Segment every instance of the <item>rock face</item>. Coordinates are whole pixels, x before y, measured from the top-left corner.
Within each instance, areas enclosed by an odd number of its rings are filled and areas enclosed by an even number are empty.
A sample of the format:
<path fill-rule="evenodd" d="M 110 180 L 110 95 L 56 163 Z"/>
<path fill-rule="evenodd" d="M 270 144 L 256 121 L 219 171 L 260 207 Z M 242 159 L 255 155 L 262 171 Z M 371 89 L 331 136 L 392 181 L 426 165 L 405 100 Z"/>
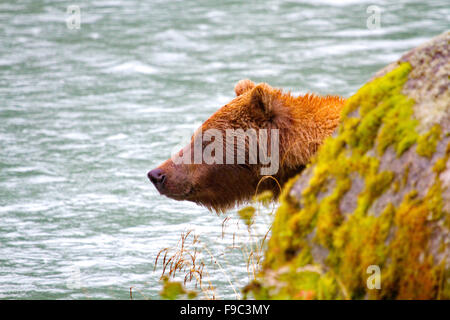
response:
<path fill-rule="evenodd" d="M 449 85 L 450 63 L 450 31 L 405 54 L 397 61 L 380 71 L 349 100 L 344 108 L 342 122 L 334 137 L 327 139 L 307 169 L 285 187 L 274 223 L 261 278 L 246 288 L 257 298 L 297 299 L 450 299 L 450 96 Z"/>

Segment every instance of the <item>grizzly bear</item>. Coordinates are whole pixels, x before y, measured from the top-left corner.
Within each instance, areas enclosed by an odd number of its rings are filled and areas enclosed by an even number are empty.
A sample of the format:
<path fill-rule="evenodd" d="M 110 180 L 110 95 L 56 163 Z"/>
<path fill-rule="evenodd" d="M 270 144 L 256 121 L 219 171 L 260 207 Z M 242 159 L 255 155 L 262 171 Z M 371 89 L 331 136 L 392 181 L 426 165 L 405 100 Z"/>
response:
<path fill-rule="evenodd" d="M 339 123 L 340 115 L 345 99 L 338 96 L 329 96 L 323 97 L 311 94 L 296 97 L 263 83 L 257 85 L 249 80 L 240 80 L 235 87 L 235 98 L 208 118 L 194 134 L 189 144 L 178 153 L 148 173 L 148 177 L 161 194 L 176 200 L 188 200 L 204 206 L 217 212 L 221 212 L 247 201 L 260 192 L 270 190 L 277 198 L 281 188 L 289 179 L 303 170 L 325 138 L 331 135 Z"/>

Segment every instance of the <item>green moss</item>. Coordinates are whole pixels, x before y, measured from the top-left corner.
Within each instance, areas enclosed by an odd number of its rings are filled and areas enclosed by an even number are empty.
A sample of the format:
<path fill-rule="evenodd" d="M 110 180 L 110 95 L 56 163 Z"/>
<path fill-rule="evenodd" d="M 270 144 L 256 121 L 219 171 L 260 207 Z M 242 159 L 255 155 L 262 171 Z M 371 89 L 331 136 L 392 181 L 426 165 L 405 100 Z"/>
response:
<path fill-rule="evenodd" d="M 266 190 L 258 194 L 254 197 L 254 201 L 258 202 L 263 204 L 264 207 L 269 207 L 272 202 L 274 198 L 274 196 L 272 192 L 268 190 Z"/>
<path fill-rule="evenodd" d="M 186 290 L 181 282 L 174 281 L 170 281 L 166 276 L 164 279 L 163 277 L 163 287 L 161 291 L 160 292 L 160 296 L 164 299 L 172 300 L 183 299 L 193 299 L 197 297 L 197 292 L 189 290 Z"/>
<path fill-rule="evenodd" d="M 375 79 L 359 90 L 357 94 L 350 98 L 343 112 L 343 131 L 348 131 L 348 142 L 353 148 L 359 150 L 362 154 L 370 150 L 376 143 L 378 152 L 382 154 L 388 146 L 393 145 L 398 155 L 400 155 L 415 143 L 418 136 L 415 129 L 419 122 L 412 117 L 413 111 L 414 100 L 402 94 L 401 91 L 409 73 L 411 71 L 411 67 L 408 63 L 404 63 L 383 77 Z M 358 108 L 360 117 L 358 122 L 354 117 L 352 121 L 348 122 L 349 115 Z M 356 127 L 356 134 L 348 130 Z"/>
<path fill-rule="evenodd" d="M 438 159 L 435 164 L 433 168 L 433 171 L 439 173 L 443 171 L 446 167 L 446 160 L 444 159 Z"/>
<path fill-rule="evenodd" d="M 417 148 L 416 150 L 418 154 L 424 157 L 431 158 L 433 154 L 434 154 L 436 150 L 437 144 L 440 139 L 442 132 L 441 128 L 439 124 L 435 124 L 430 130 L 429 132 L 419 137 L 417 143 Z"/>
<path fill-rule="evenodd" d="M 238 213 L 239 217 L 243 220 L 246 225 L 249 226 L 253 224 L 253 220 L 256 210 L 253 206 L 248 206 L 239 210 Z"/>
<path fill-rule="evenodd" d="M 446 166 L 450 157 L 450 143 L 446 147 L 446 152 L 443 158 L 436 161 L 433 167 L 433 171 L 437 174 L 436 175 L 435 183 L 430 187 L 426 196 L 427 203 L 428 209 L 432 215 L 432 219 L 438 219 L 442 218 L 444 213 L 443 211 L 442 184 L 440 179 L 438 179 L 439 175 L 446 169 Z M 446 216 L 450 216 L 449 214 Z"/>
<path fill-rule="evenodd" d="M 430 198 L 436 197 L 436 193 L 439 193 L 439 189 L 430 188 L 430 191 L 424 199 L 419 198 L 416 191 L 407 194 L 395 213 L 394 224 L 396 231 L 392 240 L 388 248 L 388 255 L 392 262 L 386 265 L 382 283 L 386 288 L 377 294 L 380 298 L 417 299 L 431 299 L 436 297 L 438 292 L 440 267 L 433 264 L 433 257 L 424 250 L 424 246 L 428 242 L 431 230 L 426 226 L 429 219 L 429 206 L 434 205 Z"/>
<path fill-rule="evenodd" d="M 366 174 L 365 184 L 365 188 L 358 198 L 358 205 L 355 214 L 366 214 L 374 201 L 377 198 L 387 190 L 391 184 L 391 183 L 395 175 L 391 172 L 385 171 L 378 173 L 378 163 L 377 166 L 371 170 L 373 171 Z"/>
<path fill-rule="evenodd" d="M 400 93 L 412 67 L 405 62 L 386 75 L 367 84 L 348 100 L 343 112 L 343 120 L 336 137 L 327 139 L 310 164 L 311 177 L 298 200 L 288 195 L 295 178 L 286 185 L 280 198 L 280 205 L 275 218 L 264 264 L 265 275 L 282 270 L 275 280 L 279 285 L 266 285 L 264 281 L 254 283 L 251 290 L 256 298 L 272 299 L 290 299 L 403 298 L 425 298 L 436 297 L 441 279 L 438 275 L 440 269 L 433 265 L 433 257 L 423 253 L 430 236 L 427 221 L 441 219 L 450 220 L 443 210 L 442 188 L 438 175 L 445 167 L 448 157 L 438 160 L 434 166 L 437 180 L 422 199 L 417 192 L 410 192 L 397 207 L 390 203 L 377 215 L 373 214 L 371 207 L 380 196 L 389 190 L 400 193 L 408 183 L 409 165 L 405 169 L 403 177 L 388 171 L 381 171 L 379 158 L 390 145 L 398 156 L 418 142 L 418 152 L 428 155 L 434 153 L 441 133 L 435 128 L 422 137 L 414 131 L 418 123 L 413 116 L 414 101 Z M 361 178 L 363 186 L 357 197 L 356 207 L 350 212 L 341 212 L 350 209 L 342 204 L 342 199 L 352 187 L 352 182 Z M 368 275 L 366 271 L 369 265 L 378 265 L 382 270 L 382 290 L 369 290 L 366 285 Z M 320 272 L 311 272 L 309 268 L 317 263 L 327 267 Z M 439 295 L 450 298 L 443 288 Z M 319 250 L 321 261 L 315 261 Z"/>
<path fill-rule="evenodd" d="M 389 145 L 393 145 L 398 155 L 400 155 L 415 143 L 418 136 L 415 130 L 418 123 L 418 121 L 413 118 L 413 111 L 412 106 L 414 105 L 414 101 L 400 94 L 399 94 L 389 100 L 389 109 L 383 116 L 384 124 L 379 133 L 377 140 L 378 144 L 377 149 L 381 155 Z"/>
<path fill-rule="evenodd" d="M 388 205 L 379 218 L 369 215 L 351 215 L 348 221 L 340 226 L 335 232 L 334 245 L 334 249 L 328 260 L 328 264 L 336 266 L 335 271 L 340 276 L 341 280 L 346 286 L 351 298 L 363 298 L 366 293 L 366 283 L 367 275 L 366 270 L 371 265 L 377 265 L 381 267 L 384 263 L 387 251 L 385 242 L 388 237 L 394 214 L 394 206 Z"/>
<path fill-rule="evenodd" d="M 450 157 L 450 144 L 449 142 L 446 148 L 446 152 L 443 158 L 442 159 L 438 159 L 433 167 L 433 171 L 438 174 L 439 174 L 445 170 L 446 168 L 447 163 Z"/>
<path fill-rule="evenodd" d="M 410 164 L 408 163 L 406 166 L 406 167 L 402 176 L 402 187 L 406 186 L 408 180 L 410 168 Z"/>
<path fill-rule="evenodd" d="M 289 192 L 296 178 L 293 178 L 287 182 L 280 196 L 280 205 L 277 211 L 277 217 L 274 221 L 272 227 L 272 235 L 271 240 L 269 243 L 270 249 L 266 251 L 266 256 L 264 262 L 264 267 L 269 266 L 277 268 L 285 264 L 290 255 L 291 249 L 291 244 L 293 232 L 290 228 L 286 228 L 286 225 L 290 225 L 290 219 L 297 216 L 296 213 L 298 207 L 295 205 L 294 200 L 290 197 Z"/>

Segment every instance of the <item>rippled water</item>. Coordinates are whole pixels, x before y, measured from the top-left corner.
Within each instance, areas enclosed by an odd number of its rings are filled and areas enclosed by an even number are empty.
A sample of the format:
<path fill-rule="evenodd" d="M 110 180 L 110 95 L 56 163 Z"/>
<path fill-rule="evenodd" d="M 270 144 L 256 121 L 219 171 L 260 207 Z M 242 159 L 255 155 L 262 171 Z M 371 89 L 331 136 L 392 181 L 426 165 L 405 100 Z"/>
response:
<path fill-rule="evenodd" d="M 312 92 L 351 95 L 377 70 L 397 58 L 404 52 L 449 28 L 450 9 L 447 0 L 435 1 L 322 1 L 161 1 L 113 0 L 69 3 L 81 8 L 81 28 L 70 30 L 66 24 L 68 2 L 30 0 L 0 4 L 0 298 L 69 299 L 103 298 L 128 299 L 130 286 L 141 292 L 135 298 L 158 298 L 160 270 L 153 272 L 155 258 L 159 250 L 176 244 L 182 232 L 193 229 L 210 250 L 219 256 L 227 242 L 221 239 L 223 218 L 191 203 L 175 201 L 159 196 L 146 177 L 147 171 L 166 159 L 174 149 L 185 141 L 196 127 L 218 108 L 232 98 L 234 85 L 239 79 L 248 78 L 300 93 Z M 237 289 L 247 282 L 247 273 L 242 253 L 229 253 L 221 263 Z M 219 298 L 235 298 L 234 293 L 221 269 L 216 267 L 209 270 Z M 375 2 L 381 10 L 381 28 L 369 29 L 366 20 L 371 14 L 365 10 Z"/>

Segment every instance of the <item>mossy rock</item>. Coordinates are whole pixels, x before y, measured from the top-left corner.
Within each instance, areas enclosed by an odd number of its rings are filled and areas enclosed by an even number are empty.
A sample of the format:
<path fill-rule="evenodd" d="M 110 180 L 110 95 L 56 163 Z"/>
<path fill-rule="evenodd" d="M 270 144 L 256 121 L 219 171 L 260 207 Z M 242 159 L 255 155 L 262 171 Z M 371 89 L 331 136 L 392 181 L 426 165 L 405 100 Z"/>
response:
<path fill-rule="evenodd" d="M 286 186 L 281 197 L 281 204 L 276 214 L 261 277 L 245 289 L 256 298 L 273 299 L 450 299 L 450 98 L 449 85 L 450 63 L 450 31 L 405 54 L 397 61 L 377 73 L 374 78 L 349 99 L 343 111 L 342 123 L 334 136 L 326 140 L 306 170 Z M 372 277 L 371 265 L 380 270 L 379 289 L 368 284 Z"/>

